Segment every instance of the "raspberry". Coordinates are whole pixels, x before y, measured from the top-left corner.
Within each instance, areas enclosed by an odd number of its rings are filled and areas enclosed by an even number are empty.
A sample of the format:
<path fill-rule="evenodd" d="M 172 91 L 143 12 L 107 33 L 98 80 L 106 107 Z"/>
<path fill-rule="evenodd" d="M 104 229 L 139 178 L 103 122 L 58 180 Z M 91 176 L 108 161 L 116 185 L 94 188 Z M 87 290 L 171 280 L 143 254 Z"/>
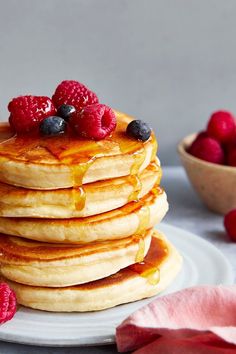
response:
<path fill-rule="evenodd" d="M 236 130 L 235 118 L 234 117 L 230 112 L 224 111 L 218 111 L 214 113 L 213 113 L 208 123 L 207 130 L 207 134 L 208 132 L 209 136 L 214 138 L 219 141 L 219 142 L 224 143 L 232 139 L 235 134 Z"/>
<path fill-rule="evenodd" d="M 194 141 L 188 150 L 189 153 L 194 156 L 198 158 L 212 163 L 221 164 L 224 162 L 224 153 L 222 148 L 220 144 L 215 139 L 204 137 L 206 138 L 195 139 Z"/>
<path fill-rule="evenodd" d="M 1 324 L 12 319 L 12 318 L 16 312 L 17 305 L 16 301 L 16 297 L 15 294 L 6 283 L 0 283 L 0 324 Z"/>
<path fill-rule="evenodd" d="M 199 139 L 209 137 L 208 133 L 206 132 L 208 131 L 200 131 L 197 136 L 196 139 Z"/>
<path fill-rule="evenodd" d="M 91 105 L 86 107 L 80 111 L 73 114 L 69 122 L 79 135 L 86 138 L 90 138 L 95 140 L 99 140 L 103 139 L 109 135 L 115 129 L 116 125 L 116 118 L 115 114 L 111 108 L 103 104 L 97 104 Z"/>
<path fill-rule="evenodd" d="M 71 80 L 65 80 L 60 83 L 57 87 L 53 96 L 52 95 L 52 99 L 54 103 L 57 108 L 63 104 L 70 105 L 74 106 L 77 110 L 79 110 L 88 105 L 90 105 L 95 104 L 99 102 L 98 98 L 95 93 L 89 90 L 86 86 L 79 82 Z"/>
<path fill-rule="evenodd" d="M 227 232 L 232 241 L 235 241 L 236 243 L 236 208 L 225 215 L 224 220 L 224 225 Z"/>
<path fill-rule="evenodd" d="M 234 148 L 229 150 L 229 152 L 227 154 L 227 159 L 226 157 L 227 163 L 229 166 L 233 166 L 236 167 L 236 147 Z"/>
<path fill-rule="evenodd" d="M 226 152 L 230 152 L 232 150 L 236 148 L 236 137 L 232 138 L 234 139 L 231 139 L 224 144 L 224 147 Z"/>
<path fill-rule="evenodd" d="M 45 118 L 52 115 L 56 114 L 55 108 L 50 98 L 43 96 L 32 96 L 21 96 L 12 99 L 8 105 L 8 109 L 10 113 L 9 122 L 11 126 L 14 131 L 20 134 L 29 132 L 35 130 L 39 127 L 39 123 Z"/>

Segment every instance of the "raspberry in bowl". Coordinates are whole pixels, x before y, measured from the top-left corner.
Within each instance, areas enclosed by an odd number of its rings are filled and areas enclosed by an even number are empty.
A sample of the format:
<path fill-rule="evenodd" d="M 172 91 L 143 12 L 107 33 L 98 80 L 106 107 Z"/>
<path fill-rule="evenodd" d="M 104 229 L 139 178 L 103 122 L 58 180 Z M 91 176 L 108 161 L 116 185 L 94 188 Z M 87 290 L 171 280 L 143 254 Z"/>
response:
<path fill-rule="evenodd" d="M 208 208 L 213 211 L 221 214 L 225 214 L 231 210 L 236 208 L 236 128 L 235 117 L 231 112 L 225 111 L 217 111 L 212 114 L 208 122 L 205 130 L 198 133 L 192 134 L 184 138 L 178 145 L 178 152 L 182 163 L 189 179 L 193 187 L 201 199 Z"/>

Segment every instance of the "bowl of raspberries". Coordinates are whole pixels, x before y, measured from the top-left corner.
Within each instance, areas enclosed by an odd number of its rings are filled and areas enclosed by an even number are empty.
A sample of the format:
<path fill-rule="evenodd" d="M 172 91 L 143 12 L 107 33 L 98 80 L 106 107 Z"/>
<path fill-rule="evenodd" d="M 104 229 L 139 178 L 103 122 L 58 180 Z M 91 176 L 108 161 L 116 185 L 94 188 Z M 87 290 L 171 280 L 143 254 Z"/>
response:
<path fill-rule="evenodd" d="M 222 214 L 226 214 L 231 210 L 236 208 L 236 119 L 231 112 L 222 110 L 212 113 L 205 129 L 197 134 L 193 134 L 186 137 L 179 143 L 178 150 L 182 163 L 193 187 L 201 199 L 210 210 Z"/>

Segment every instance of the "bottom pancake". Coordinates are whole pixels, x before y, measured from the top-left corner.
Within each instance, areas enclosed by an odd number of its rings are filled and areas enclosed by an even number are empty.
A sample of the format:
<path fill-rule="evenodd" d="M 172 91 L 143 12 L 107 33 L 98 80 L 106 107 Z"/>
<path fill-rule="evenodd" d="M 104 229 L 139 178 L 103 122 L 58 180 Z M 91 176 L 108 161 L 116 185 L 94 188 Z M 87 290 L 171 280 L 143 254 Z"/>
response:
<path fill-rule="evenodd" d="M 27 307 L 41 310 L 57 312 L 76 312 L 95 311 L 110 308 L 115 306 L 153 296 L 164 290 L 173 280 L 181 268 L 182 258 L 172 244 L 162 235 L 154 231 L 150 248 L 143 262 L 128 267 L 109 277 L 81 285 L 63 288 L 54 288 L 36 287 L 24 285 L 4 279 L 13 289 L 16 293 L 18 303 Z"/>
<path fill-rule="evenodd" d="M 143 260 L 148 251 L 152 237 L 152 228 L 141 235 L 135 235 L 122 239 L 78 245 L 44 243 L 0 234 L 0 256 L 1 274 L 10 280 L 27 285 L 53 287 L 63 287 L 81 284 L 107 277 L 130 265 Z"/>

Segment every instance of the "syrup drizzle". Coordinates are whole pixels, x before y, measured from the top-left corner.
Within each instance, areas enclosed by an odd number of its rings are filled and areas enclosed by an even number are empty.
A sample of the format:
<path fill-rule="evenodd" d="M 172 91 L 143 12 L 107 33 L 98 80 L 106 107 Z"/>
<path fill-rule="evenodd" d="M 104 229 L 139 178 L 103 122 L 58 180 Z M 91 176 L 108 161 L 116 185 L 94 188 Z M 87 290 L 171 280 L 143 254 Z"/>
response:
<path fill-rule="evenodd" d="M 139 175 L 130 175 L 128 178 L 129 183 L 132 185 L 132 191 L 129 196 L 128 198 L 128 202 L 134 201 L 138 201 L 139 198 L 138 197 L 140 192 L 142 188 L 142 183 L 140 178 Z"/>
<path fill-rule="evenodd" d="M 157 285 L 160 280 L 160 272 L 158 267 L 154 265 L 145 261 L 142 261 L 142 262 L 131 265 L 129 268 L 133 271 L 137 273 L 141 276 L 147 279 L 148 283 L 152 285 Z"/>
<path fill-rule="evenodd" d="M 153 144 L 152 153 L 151 157 L 151 161 L 155 161 L 158 147 L 158 144 L 156 139 L 154 139 Z"/>
<path fill-rule="evenodd" d="M 150 192 L 151 194 L 155 196 L 160 195 L 164 193 L 164 189 L 163 189 L 158 185 L 156 185 Z"/>
<path fill-rule="evenodd" d="M 161 238 L 157 237 L 153 237 L 151 243 L 149 250 L 146 256 L 143 261 L 134 264 L 129 266 L 129 269 L 141 276 L 147 279 L 148 283 L 152 285 L 157 285 L 160 280 L 160 272 L 159 267 L 162 262 L 166 257 L 168 253 L 168 250 L 164 242 Z"/>
<path fill-rule="evenodd" d="M 74 187 L 77 187 L 82 185 L 83 183 L 83 179 L 90 166 L 91 166 L 95 159 L 90 159 L 90 160 L 84 163 L 76 164 L 70 166 L 71 172 L 72 182 Z"/>
<path fill-rule="evenodd" d="M 135 258 L 135 262 L 138 263 L 143 261 L 145 256 L 145 243 L 143 238 L 142 236 L 139 240 L 138 247 L 138 251 Z"/>
<path fill-rule="evenodd" d="M 145 159 L 146 155 L 146 150 L 144 148 L 140 150 L 135 152 L 132 156 L 134 161 L 130 169 L 130 174 L 133 175 L 137 175 Z"/>
<path fill-rule="evenodd" d="M 150 219 L 150 210 L 148 205 L 143 205 L 139 210 L 137 214 L 139 219 L 139 224 L 137 229 L 135 233 L 135 234 L 140 235 L 144 233 L 147 229 L 149 225 Z"/>
<path fill-rule="evenodd" d="M 77 188 L 73 188 L 72 190 L 73 196 L 74 206 L 76 210 L 80 210 L 84 209 L 85 204 L 86 200 L 86 193 L 82 186 Z"/>
<path fill-rule="evenodd" d="M 161 174 L 161 170 L 160 166 L 158 166 L 156 161 L 155 160 L 153 161 L 149 164 L 148 169 L 149 169 L 154 172 L 160 172 Z"/>

